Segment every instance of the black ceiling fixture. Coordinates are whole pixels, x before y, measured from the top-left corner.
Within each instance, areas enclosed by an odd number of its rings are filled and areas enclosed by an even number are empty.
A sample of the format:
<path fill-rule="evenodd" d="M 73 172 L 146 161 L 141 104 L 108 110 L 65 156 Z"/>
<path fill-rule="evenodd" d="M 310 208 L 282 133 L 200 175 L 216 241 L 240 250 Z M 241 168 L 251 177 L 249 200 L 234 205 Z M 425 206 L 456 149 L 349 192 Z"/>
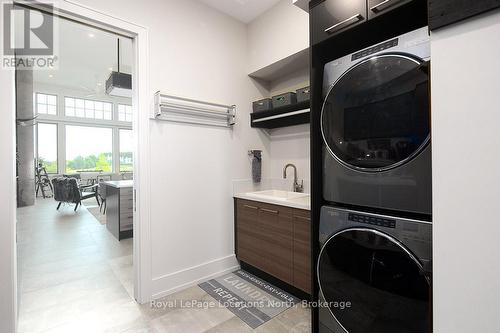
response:
<path fill-rule="evenodd" d="M 132 98 L 132 75 L 125 73 L 120 72 L 120 40 L 118 37 L 117 42 L 117 71 L 112 71 L 109 77 L 106 81 L 106 94 L 113 96 L 126 97 Z"/>

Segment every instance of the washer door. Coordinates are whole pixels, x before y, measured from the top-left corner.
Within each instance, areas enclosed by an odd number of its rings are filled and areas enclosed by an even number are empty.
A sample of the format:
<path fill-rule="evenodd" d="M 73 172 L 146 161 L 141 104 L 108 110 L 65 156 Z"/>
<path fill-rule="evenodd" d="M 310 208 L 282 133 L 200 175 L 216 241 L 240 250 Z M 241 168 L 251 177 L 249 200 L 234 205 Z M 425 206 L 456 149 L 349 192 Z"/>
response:
<path fill-rule="evenodd" d="M 419 261 L 395 239 L 388 235 L 372 229 L 357 228 L 343 230 L 327 240 L 320 253 L 317 269 L 320 289 L 331 313 L 343 328 L 350 333 L 420 333 L 431 332 L 430 284 Z M 345 302 L 350 302 L 351 307 L 344 307 Z"/>
<path fill-rule="evenodd" d="M 353 169 L 370 172 L 387 170 L 398 166 L 409 161 L 421 151 L 429 141 L 430 134 L 429 85 L 428 63 L 408 55 L 400 54 L 383 54 L 371 57 L 353 66 L 332 85 L 324 101 L 321 118 L 321 126 L 324 141 L 329 152 L 341 163 Z"/>

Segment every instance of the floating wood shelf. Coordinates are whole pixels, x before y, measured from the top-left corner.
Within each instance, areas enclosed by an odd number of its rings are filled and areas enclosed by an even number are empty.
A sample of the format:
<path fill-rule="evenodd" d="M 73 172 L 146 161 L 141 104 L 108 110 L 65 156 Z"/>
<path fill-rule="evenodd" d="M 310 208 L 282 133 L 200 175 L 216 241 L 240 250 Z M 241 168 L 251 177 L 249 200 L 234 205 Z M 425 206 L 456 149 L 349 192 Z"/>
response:
<path fill-rule="evenodd" d="M 256 128 L 263 128 L 270 129 L 290 126 L 309 123 L 310 121 L 310 101 L 304 101 L 293 105 L 282 107 L 267 111 L 256 112 L 251 114 L 251 127 Z"/>

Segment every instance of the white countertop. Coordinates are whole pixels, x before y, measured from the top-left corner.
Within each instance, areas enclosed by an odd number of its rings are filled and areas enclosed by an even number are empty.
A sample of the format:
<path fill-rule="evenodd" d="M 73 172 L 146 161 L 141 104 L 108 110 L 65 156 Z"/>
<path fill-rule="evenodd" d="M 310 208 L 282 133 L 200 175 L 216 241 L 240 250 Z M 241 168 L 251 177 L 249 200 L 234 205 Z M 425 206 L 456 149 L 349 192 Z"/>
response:
<path fill-rule="evenodd" d="M 133 180 L 121 180 L 119 181 L 107 181 L 101 182 L 104 184 L 108 186 L 114 187 L 119 189 L 122 188 L 132 188 L 133 186 Z"/>
<path fill-rule="evenodd" d="M 235 198 L 243 199 L 248 200 L 267 203 L 299 209 L 310 210 L 310 196 L 302 197 L 293 199 L 283 200 L 268 198 L 257 197 L 250 195 L 247 193 L 239 193 L 234 195 Z"/>

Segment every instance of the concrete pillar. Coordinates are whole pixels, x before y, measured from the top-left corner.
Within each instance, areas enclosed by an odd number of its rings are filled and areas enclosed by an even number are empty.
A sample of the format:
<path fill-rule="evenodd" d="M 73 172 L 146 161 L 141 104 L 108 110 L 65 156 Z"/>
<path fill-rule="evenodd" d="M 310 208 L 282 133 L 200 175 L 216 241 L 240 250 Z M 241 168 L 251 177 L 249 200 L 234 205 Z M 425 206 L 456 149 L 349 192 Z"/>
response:
<path fill-rule="evenodd" d="M 33 122 L 27 122 L 27 126 L 17 125 L 16 137 L 17 141 L 17 203 L 18 207 L 30 206 L 35 204 L 35 184 L 34 129 Z M 34 96 L 33 87 L 33 70 L 24 69 L 22 70 L 16 70 L 16 115 L 17 119 L 29 119 L 33 118 L 35 113 L 33 100 Z"/>

